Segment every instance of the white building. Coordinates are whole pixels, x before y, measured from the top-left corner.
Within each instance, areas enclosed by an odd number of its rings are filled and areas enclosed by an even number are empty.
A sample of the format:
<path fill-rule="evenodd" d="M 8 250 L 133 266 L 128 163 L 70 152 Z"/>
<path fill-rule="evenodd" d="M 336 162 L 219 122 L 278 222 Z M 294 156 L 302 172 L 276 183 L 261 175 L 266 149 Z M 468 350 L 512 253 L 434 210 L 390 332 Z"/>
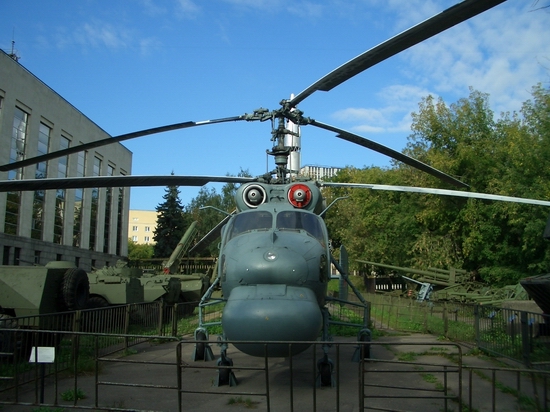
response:
<path fill-rule="evenodd" d="M 69 260 L 85 270 L 115 262 L 119 257 L 127 255 L 128 232 L 129 188 L 96 188 L 92 189 L 77 189 L 0 193 L 0 250 L 3 264 L 43 264 L 53 260 Z M 21 65 L 5 53 L 0 50 L 0 142 L 4 149 L 0 150 L 0 166 L 65 148 L 110 137 L 107 133 Z M 6 172 L 0 172 L 0 180 L 17 179 L 131 174 L 132 153 L 119 143 L 105 146 Z"/>
<path fill-rule="evenodd" d="M 300 169 L 300 175 L 307 176 L 315 180 L 321 180 L 335 176 L 341 169 L 336 167 L 319 166 L 313 165 L 306 165 Z"/>

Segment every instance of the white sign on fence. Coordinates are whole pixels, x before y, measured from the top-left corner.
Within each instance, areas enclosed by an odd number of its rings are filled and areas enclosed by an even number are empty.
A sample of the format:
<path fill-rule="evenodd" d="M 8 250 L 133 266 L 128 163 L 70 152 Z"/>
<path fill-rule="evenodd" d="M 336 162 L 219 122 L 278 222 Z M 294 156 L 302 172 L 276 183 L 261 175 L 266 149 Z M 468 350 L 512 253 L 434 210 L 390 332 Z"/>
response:
<path fill-rule="evenodd" d="M 32 363 L 54 363 L 55 359 L 55 347 L 33 347 L 31 351 L 29 362 Z"/>

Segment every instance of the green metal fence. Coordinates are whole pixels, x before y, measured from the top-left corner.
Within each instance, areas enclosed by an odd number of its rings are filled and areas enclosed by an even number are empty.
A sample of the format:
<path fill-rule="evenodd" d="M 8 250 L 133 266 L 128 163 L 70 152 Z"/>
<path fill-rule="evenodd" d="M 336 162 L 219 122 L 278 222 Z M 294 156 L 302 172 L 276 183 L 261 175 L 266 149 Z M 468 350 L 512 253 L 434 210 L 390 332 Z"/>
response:
<path fill-rule="evenodd" d="M 375 328 L 427 333 L 455 341 L 468 343 L 492 355 L 505 357 L 520 362 L 528 368 L 550 370 L 550 317 L 542 314 L 477 304 L 468 304 L 457 302 L 419 302 L 413 299 L 380 294 L 368 294 L 367 299 L 371 304 L 371 319 Z"/>

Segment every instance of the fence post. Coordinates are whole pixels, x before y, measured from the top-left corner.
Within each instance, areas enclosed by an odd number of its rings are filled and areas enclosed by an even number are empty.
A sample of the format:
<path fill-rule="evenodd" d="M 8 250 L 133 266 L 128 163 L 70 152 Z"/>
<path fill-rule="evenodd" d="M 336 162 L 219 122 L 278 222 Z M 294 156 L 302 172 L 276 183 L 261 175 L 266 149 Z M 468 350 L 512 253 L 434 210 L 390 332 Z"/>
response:
<path fill-rule="evenodd" d="M 443 308 L 443 313 L 444 331 L 444 336 L 447 340 L 448 336 L 448 321 L 447 310 L 446 303 Z"/>
<path fill-rule="evenodd" d="M 474 322 L 475 342 L 478 349 L 480 346 L 480 308 L 479 304 L 475 304 L 474 309 Z"/>
<path fill-rule="evenodd" d="M 428 315 L 429 307 L 426 305 L 424 305 L 424 333 L 428 333 Z"/>
<path fill-rule="evenodd" d="M 521 311 L 520 314 L 521 330 L 522 350 L 522 357 L 526 368 L 531 368 L 530 361 L 530 337 L 528 319 L 528 313 L 524 311 Z"/>

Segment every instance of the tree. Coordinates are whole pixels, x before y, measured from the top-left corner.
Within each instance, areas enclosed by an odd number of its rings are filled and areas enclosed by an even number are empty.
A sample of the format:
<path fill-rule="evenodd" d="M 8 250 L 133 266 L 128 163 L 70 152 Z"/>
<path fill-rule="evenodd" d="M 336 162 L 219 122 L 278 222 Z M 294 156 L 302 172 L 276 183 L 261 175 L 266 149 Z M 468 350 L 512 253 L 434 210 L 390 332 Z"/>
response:
<path fill-rule="evenodd" d="M 154 257 L 159 258 L 165 258 L 169 257 L 178 244 L 190 222 L 183 214 L 183 207 L 179 198 L 180 192 L 176 186 L 170 186 L 165 189 L 164 202 L 155 207 L 158 213 L 157 224 L 153 238 L 155 242 L 154 251 Z"/>
<path fill-rule="evenodd" d="M 130 239 L 129 238 L 128 245 L 128 260 L 139 260 L 150 259 L 153 257 L 154 251 L 153 245 L 149 244 L 138 244 Z"/>
<path fill-rule="evenodd" d="M 230 213 L 234 210 L 236 206 L 234 198 L 239 185 L 234 183 L 227 183 L 222 188 L 219 194 L 215 188 L 202 187 L 196 197 L 185 207 L 184 214 L 189 221 L 198 221 L 198 234 L 197 238 L 200 239 L 216 226 L 226 216 L 219 210 Z M 218 252 L 217 242 L 213 241 L 203 253 L 204 256 L 216 256 Z M 248 170 L 241 170 L 238 177 L 250 177 Z M 209 208 L 203 209 L 208 206 Z"/>
<path fill-rule="evenodd" d="M 349 195 L 348 199 L 340 202 L 329 211 L 326 220 L 335 246 L 345 242 L 352 266 L 354 259 L 365 259 L 384 263 L 421 268 L 435 267 L 444 268 L 451 266 L 479 273 L 481 279 L 496 285 L 515 284 L 520 278 L 550 271 L 550 246 L 541 238 L 549 212 L 545 207 L 512 203 L 430 195 L 389 193 L 343 189 L 323 189 L 329 203 L 338 196 Z M 413 114 L 412 134 L 405 153 L 470 184 L 470 191 L 529 198 L 550 199 L 550 117 L 550 90 L 538 85 L 533 90 L 532 99 L 526 102 L 519 113 L 504 113 L 498 119 L 490 109 L 488 95 L 472 90 L 469 96 L 449 105 L 442 100 L 428 96 L 420 102 L 418 112 Z M 337 181 L 346 182 L 391 184 L 425 187 L 451 188 L 446 184 L 409 166 L 394 162 L 392 168 L 345 169 L 337 175 Z"/>

